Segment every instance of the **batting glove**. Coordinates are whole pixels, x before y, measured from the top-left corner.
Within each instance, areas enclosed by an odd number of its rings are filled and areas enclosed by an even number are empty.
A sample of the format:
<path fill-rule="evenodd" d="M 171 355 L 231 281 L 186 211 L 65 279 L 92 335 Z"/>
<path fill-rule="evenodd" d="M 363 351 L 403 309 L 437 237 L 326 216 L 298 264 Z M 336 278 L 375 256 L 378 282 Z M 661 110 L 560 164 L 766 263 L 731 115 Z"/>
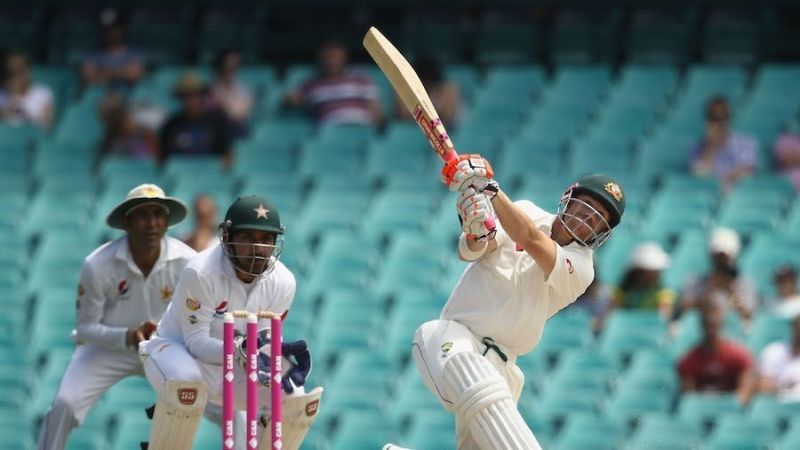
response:
<path fill-rule="evenodd" d="M 441 172 L 441 178 L 451 191 L 462 191 L 471 186 L 475 188 L 478 192 L 482 191 L 493 177 L 493 170 L 489 162 L 478 154 L 469 154 L 467 155 L 462 155 L 447 162 Z"/>
<path fill-rule="evenodd" d="M 462 230 L 466 235 L 468 239 L 476 241 L 487 241 L 493 238 L 497 229 L 490 229 L 486 227 L 487 218 L 492 217 L 493 213 L 489 199 L 485 194 L 476 191 L 474 187 L 469 187 L 459 195 L 457 202 L 457 209 Z"/>

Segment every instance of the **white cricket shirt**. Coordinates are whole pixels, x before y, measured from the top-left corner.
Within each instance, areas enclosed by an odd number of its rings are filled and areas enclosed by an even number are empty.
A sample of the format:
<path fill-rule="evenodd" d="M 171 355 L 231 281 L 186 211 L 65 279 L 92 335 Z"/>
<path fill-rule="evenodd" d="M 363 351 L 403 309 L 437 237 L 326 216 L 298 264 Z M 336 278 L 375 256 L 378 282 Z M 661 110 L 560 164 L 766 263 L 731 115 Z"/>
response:
<path fill-rule="evenodd" d="M 200 253 L 190 261 L 180 276 L 173 301 L 159 324 L 157 335 L 185 345 L 192 356 L 206 363 L 220 365 L 223 361 L 222 330 L 223 326 L 223 314 L 229 310 L 270 311 L 282 314 L 289 310 L 295 295 L 296 283 L 293 274 L 278 260 L 272 272 L 257 277 L 252 283 L 248 294 L 244 283 L 237 278 L 231 262 L 224 254 L 222 246 L 215 246 Z M 244 333 L 246 326 L 246 320 L 236 320 L 236 328 Z M 269 327 L 269 320 L 259 320 L 259 329 Z"/>
<path fill-rule="evenodd" d="M 518 250 L 512 239 L 508 239 L 494 251 L 469 264 L 461 276 L 440 315 L 441 319 L 454 320 L 463 324 L 480 337 L 492 337 L 494 341 L 517 355 L 521 355 L 532 350 L 539 341 L 546 320 L 578 298 L 586 289 L 594 278 L 594 270 L 592 261 L 593 251 L 574 242 L 562 247 L 557 245 L 557 255 L 554 268 L 547 279 L 533 258 L 525 250 Z M 531 218 L 539 229 L 549 236 L 556 216 L 547 212 L 530 202 L 523 200 L 514 203 Z"/>
<path fill-rule="evenodd" d="M 800 400 L 800 356 L 793 355 L 791 345 L 787 342 L 775 342 L 765 347 L 761 355 L 759 369 L 762 375 L 767 376 L 773 379 L 777 386 L 777 394 L 782 400 L 795 401 Z"/>
<path fill-rule="evenodd" d="M 125 336 L 128 328 L 137 326 L 144 321 L 159 321 L 167 308 L 178 281 L 178 277 L 190 259 L 197 253 L 176 238 L 166 237 L 162 239 L 159 257 L 146 279 L 132 259 L 126 235 L 100 246 L 85 258 L 80 275 L 77 303 L 77 324 L 74 336 L 78 341 L 120 350 L 126 349 Z"/>

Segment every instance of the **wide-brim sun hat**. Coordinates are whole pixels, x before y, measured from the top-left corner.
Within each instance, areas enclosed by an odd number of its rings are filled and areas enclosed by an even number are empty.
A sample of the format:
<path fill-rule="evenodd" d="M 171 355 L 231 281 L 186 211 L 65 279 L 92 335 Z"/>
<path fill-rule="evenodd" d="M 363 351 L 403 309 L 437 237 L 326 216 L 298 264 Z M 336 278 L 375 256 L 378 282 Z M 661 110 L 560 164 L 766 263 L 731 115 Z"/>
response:
<path fill-rule="evenodd" d="M 667 269 L 671 263 L 670 257 L 657 242 L 647 241 L 638 245 L 633 251 L 630 257 L 629 264 L 629 268 L 638 268 L 646 270 L 650 270 L 659 271 Z"/>
<path fill-rule="evenodd" d="M 177 224 L 184 220 L 187 215 L 188 209 L 184 203 L 176 198 L 166 196 L 165 192 L 158 186 L 154 184 L 142 184 L 132 189 L 127 195 L 125 199 L 111 210 L 107 217 L 106 222 L 110 227 L 118 229 L 124 229 L 124 221 L 126 216 L 133 210 L 139 207 L 150 204 L 155 204 L 160 205 L 166 208 L 168 215 L 168 227 Z"/>

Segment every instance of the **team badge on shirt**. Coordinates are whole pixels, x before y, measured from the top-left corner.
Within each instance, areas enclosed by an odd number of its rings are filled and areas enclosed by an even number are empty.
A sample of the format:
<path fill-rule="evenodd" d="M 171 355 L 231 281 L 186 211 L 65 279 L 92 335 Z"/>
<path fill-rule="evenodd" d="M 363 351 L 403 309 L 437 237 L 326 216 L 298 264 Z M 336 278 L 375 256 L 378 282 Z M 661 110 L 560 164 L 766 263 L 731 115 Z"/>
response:
<path fill-rule="evenodd" d="M 170 302 L 171 296 L 173 292 L 170 288 L 169 286 L 164 286 L 161 291 L 161 297 L 162 301 L 166 302 Z"/>
<path fill-rule="evenodd" d="M 200 302 L 194 299 L 190 298 L 186 298 L 186 305 L 187 309 L 194 311 L 198 310 L 201 306 Z"/>
<path fill-rule="evenodd" d="M 445 357 L 450 350 L 452 349 L 453 345 L 453 343 L 451 342 L 447 342 L 443 344 L 442 343 L 441 349 L 443 353 L 442 357 Z"/>

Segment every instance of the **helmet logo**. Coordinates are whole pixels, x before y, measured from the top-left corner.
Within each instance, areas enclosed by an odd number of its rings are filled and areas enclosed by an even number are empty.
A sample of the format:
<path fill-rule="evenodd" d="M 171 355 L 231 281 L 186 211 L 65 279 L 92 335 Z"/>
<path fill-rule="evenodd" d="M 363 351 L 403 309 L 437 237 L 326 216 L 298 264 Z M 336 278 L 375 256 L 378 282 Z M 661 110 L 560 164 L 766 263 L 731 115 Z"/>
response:
<path fill-rule="evenodd" d="M 259 204 L 258 208 L 256 208 L 252 209 L 256 212 L 256 219 L 261 218 L 268 219 L 268 214 L 271 210 L 264 208 L 263 204 L 259 203 Z"/>
<path fill-rule="evenodd" d="M 613 182 L 610 182 L 604 185 L 604 189 L 610 194 L 618 201 L 621 201 L 623 197 L 622 191 L 618 184 Z"/>

